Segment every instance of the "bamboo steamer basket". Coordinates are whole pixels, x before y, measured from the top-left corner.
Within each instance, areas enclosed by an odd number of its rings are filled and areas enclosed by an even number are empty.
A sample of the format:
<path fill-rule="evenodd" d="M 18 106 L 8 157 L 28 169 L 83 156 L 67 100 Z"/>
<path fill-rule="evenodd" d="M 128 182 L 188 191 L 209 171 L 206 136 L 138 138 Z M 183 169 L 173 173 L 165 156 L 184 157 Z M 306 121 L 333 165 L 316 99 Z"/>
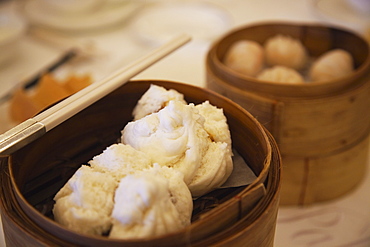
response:
<path fill-rule="evenodd" d="M 37 140 L 8 156 L 1 156 L 1 210 L 4 233 L 7 245 L 12 246 L 181 246 L 213 246 L 239 246 L 246 243 L 250 246 L 273 246 L 279 200 L 280 184 L 281 157 L 275 141 L 272 136 L 254 117 L 241 107 L 228 99 L 211 91 L 185 84 L 166 81 L 131 81 L 53 129 Z M 103 237 L 94 237 L 75 233 L 54 222 L 51 210 L 53 205 L 52 199 L 56 193 L 82 164 L 101 152 L 109 145 L 116 142 L 124 125 L 132 119 L 131 112 L 141 95 L 149 88 L 150 83 L 174 89 L 184 94 L 188 102 L 200 103 L 206 100 L 224 110 L 232 135 L 233 147 L 242 157 L 257 177 L 251 184 L 241 187 L 218 189 L 195 200 L 191 225 L 183 230 L 161 237 L 138 240 L 116 240 Z"/>
<path fill-rule="evenodd" d="M 280 23 L 261 23 L 233 30 L 222 37 L 211 46 L 206 58 L 206 84 L 208 88 L 221 94 L 231 99 L 246 109 L 260 121 L 271 133 L 278 144 L 284 163 L 284 172 L 281 195 L 281 205 L 305 205 L 333 199 L 345 194 L 357 186 L 364 176 L 366 167 L 370 127 L 370 54 L 369 45 L 364 38 L 350 31 L 330 26 L 284 22 Z M 244 39 L 253 40 L 262 44 L 269 38 L 278 34 L 284 34 L 300 40 L 307 49 L 311 57 L 317 57 L 330 49 L 341 48 L 350 52 L 354 59 L 355 67 L 355 72 L 348 76 L 329 81 L 299 84 L 290 84 L 262 81 L 246 76 L 234 71 L 223 64 L 223 57 L 234 42 Z"/>

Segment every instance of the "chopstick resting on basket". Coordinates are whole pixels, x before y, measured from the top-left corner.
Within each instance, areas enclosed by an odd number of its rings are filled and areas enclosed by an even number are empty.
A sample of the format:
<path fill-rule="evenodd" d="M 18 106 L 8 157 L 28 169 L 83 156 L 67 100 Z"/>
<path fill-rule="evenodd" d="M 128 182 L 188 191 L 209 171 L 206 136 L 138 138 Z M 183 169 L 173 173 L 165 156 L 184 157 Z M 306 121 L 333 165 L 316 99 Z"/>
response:
<path fill-rule="evenodd" d="M 182 34 L 138 60 L 134 62 L 130 65 L 117 71 L 103 80 L 96 82 L 74 94 L 57 104 L 53 106 L 32 118 L 27 120 L 10 130 L 1 135 L 0 136 L 0 154 L 10 154 L 15 151 L 33 141 L 71 117 L 95 102 L 124 84 L 131 78 L 149 67 L 153 64 L 171 53 L 191 40 L 190 35 Z"/>

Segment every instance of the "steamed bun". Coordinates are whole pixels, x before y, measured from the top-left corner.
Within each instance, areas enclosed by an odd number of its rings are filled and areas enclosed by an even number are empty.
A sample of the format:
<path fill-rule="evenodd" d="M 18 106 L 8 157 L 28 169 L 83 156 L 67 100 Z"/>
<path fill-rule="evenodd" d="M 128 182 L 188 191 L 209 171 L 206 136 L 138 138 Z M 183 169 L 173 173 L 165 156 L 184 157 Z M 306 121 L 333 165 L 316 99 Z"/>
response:
<path fill-rule="evenodd" d="M 298 70 L 302 69 L 307 63 L 308 57 L 306 49 L 300 41 L 289 36 L 279 34 L 267 39 L 264 45 L 266 61 L 269 66 L 279 65 Z"/>
<path fill-rule="evenodd" d="M 54 218 L 57 222 L 71 230 L 75 231 L 79 233 L 95 235 L 101 235 L 109 230 L 111 226 L 111 222 L 110 215 L 114 204 L 113 200 L 115 189 L 117 185 L 117 181 L 109 174 L 103 173 L 96 171 L 88 166 L 82 165 L 54 197 L 55 203 L 53 209 Z"/>
<path fill-rule="evenodd" d="M 330 80 L 345 76 L 353 72 L 354 70 L 353 59 L 350 53 L 342 49 L 334 49 L 326 52 L 319 57 L 312 65 L 309 72 L 310 77 L 312 81 L 321 81 Z"/>
<path fill-rule="evenodd" d="M 113 225 L 109 235 L 110 238 L 129 239 L 134 239 L 150 237 L 154 237 L 166 234 L 182 229 L 190 224 L 193 206 L 192 198 L 189 190 L 187 186 L 183 181 L 182 174 L 176 171 L 171 168 L 155 166 L 152 168 L 124 177 L 121 181 L 115 193 L 115 205 L 112 213 Z"/>
<path fill-rule="evenodd" d="M 261 71 L 264 65 L 264 51 L 262 46 L 258 43 L 254 41 L 248 40 L 241 40 L 236 42 L 230 47 L 225 56 L 224 61 L 225 65 L 234 70 L 248 76 L 254 76 Z"/>
<path fill-rule="evenodd" d="M 275 82 L 286 83 L 303 83 L 304 79 L 300 73 L 293 69 L 282 66 L 273 66 L 275 67 L 268 68 L 262 71 L 257 77 L 257 79 L 265 81 Z"/>

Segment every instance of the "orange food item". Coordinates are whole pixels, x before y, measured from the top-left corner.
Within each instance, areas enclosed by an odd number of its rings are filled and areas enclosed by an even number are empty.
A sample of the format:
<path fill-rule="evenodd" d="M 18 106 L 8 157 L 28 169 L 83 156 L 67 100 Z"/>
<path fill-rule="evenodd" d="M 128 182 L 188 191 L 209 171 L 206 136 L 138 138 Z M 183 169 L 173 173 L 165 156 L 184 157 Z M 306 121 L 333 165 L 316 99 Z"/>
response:
<path fill-rule="evenodd" d="M 36 102 L 38 106 L 42 108 L 41 110 L 58 101 L 69 96 L 70 95 L 68 92 L 61 83 L 60 83 L 53 77 L 49 74 L 45 74 L 40 80 L 34 93 L 35 94 L 28 95 L 31 101 Z"/>
<path fill-rule="evenodd" d="M 72 75 L 65 80 L 64 87 L 70 94 L 76 93 L 77 92 L 91 84 L 92 80 L 91 76 L 87 74 L 88 75 L 85 75 L 77 77 Z"/>
<path fill-rule="evenodd" d="M 46 74 L 41 77 L 38 84 L 34 89 L 35 90 L 29 92 L 22 88 L 18 89 L 14 94 L 10 102 L 9 112 L 11 119 L 17 122 L 21 122 L 35 115 L 39 112 L 51 105 L 65 98 L 91 84 L 92 80 L 90 75 L 77 76 L 73 75 L 69 76 L 66 80 L 60 81 L 58 80 L 50 74 Z"/>
<path fill-rule="evenodd" d="M 10 117 L 13 121 L 17 122 L 21 122 L 38 112 L 39 107 L 36 102 L 33 102 L 28 96 L 25 91 L 26 90 L 18 89 L 13 95 L 11 100 L 10 102 L 9 111 Z"/>

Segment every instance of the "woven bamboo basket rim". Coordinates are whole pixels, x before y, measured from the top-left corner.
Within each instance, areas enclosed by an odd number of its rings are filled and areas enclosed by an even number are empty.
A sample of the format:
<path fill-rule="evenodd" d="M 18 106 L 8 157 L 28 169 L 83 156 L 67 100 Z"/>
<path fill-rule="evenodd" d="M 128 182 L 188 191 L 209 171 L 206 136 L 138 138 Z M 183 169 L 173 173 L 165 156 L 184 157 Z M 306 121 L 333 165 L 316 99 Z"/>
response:
<path fill-rule="evenodd" d="M 81 239 L 83 243 L 93 240 L 101 245 L 108 244 L 118 245 L 123 243 L 136 245 L 134 243 L 147 244 L 164 239 L 170 239 L 175 240 L 179 238 L 179 235 L 187 235 L 195 232 L 202 227 L 207 219 L 211 219 L 220 212 L 225 210 L 231 205 L 240 207 L 241 200 L 248 196 L 248 192 L 253 190 L 257 186 L 266 183 L 272 158 L 272 149 L 270 145 L 270 141 L 265 129 L 260 124 L 252 115 L 243 108 L 233 102 L 229 99 L 210 90 L 176 82 L 153 80 L 147 81 L 132 81 L 123 86 L 124 89 L 129 86 L 136 87 L 141 84 L 148 88 L 150 84 L 154 84 L 163 86 L 167 88 L 172 88 L 182 92 L 187 89 L 197 92 L 197 95 L 200 94 L 216 106 L 223 104 L 224 111 L 228 118 L 234 117 L 235 111 L 241 113 L 237 116 L 239 121 L 249 121 L 258 132 L 256 133 L 263 142 L 264 147 L 259 146 L 265 150 L 266 154 L 263 166 L 255 181 L 239 191 L 238 196 L 234 196 L 203 215 L 200 219 L 194 222 L 187 228 L 182 231 L 155 238 L 145 239 L 138 241 L 107 239 L 106 237 L 82 235 L 69 230 L 61 226 L 56 222 L 40 213 L 34 206 L 30 204 L 24 196 L 20 187 L 16 180 L 12 164 L 12 156 L 9 157 L 9 178 L 11 181 L 11 186 L 18 204 L 25 214 L 31 221 L 35 221 L 44 228 L 45 227 L 56 229 L 60 235 L 58 237 L 62 236 L 72 238 L 77 236 Z M 238 221 L 243 215 L 236 213 L 233 217 L 232 221 Z M 200 97 L 192 95 L 191 97 Z"/>
<path fill-rule="evenodd" d="M 279 96 L 262 93 L 256 93 L 251 90 L 246 90 L 242 88 L 238 85 L 222 79 L 224 78 L 220 75 L 210 61 L 212 56 L 208 56 L 206 59 L 208 68 L 207 73 L 212 74 L 212 80 L 216 80 L 218 85 L 219 84 L 236 94 L 245 95 L 245 97 L 249 97 L 251 94 L 254 97 L 271 101 L 275 101 L 276 103 L 281 101 L 286 102 L 308 102 L 312 102 L 313 99 L 316 102 L 320 102 L 335 101 L 343 96 L 352 92 L 359 92 L 368 89 L 370 86 L 369 82 L 367 83 L 370 79 L 370 65 L 364 73 L 361 78 L 357 79 L 356 83 L 351 84 L 351 86 L 344 90 L 324 95 L 298 95 L 294 96 L 286 95 L 279 95 Z M 303 91 L 301 86 L 296 88 L 297 92 L 301 93 Z M 279 84 L 279 85 L 286 86 L 289 84 Z M 278 83 L 272 83 L 276 85 Z"/>
<path fill-rule="evenodd" d="M 370 48 L 368 42 L 358 34 L 344 28 L 332 25 L 328 26 L 321 24 L 315 24 L 296 22 L 288 22 L 265 22 L 244 26 L 230 31 L 217 40 L 211 47 L 207 55 L 207 66 L 214 67 L 215 74 L 238 87 L 242 89 L 258 92 L 265 95 L 270 95 L 278 97 L 289 97 L 293 98 L 300 97 L 320 97 L 329 95 L 352 86 L 352 81 L 357 80 L 370 70 Z M 319 30 L 322 32 L 327 32 L 333 36 L 338 35 L 346 36 L 350 37 L 357 42 L 357 46 L 360 46 L 364 49 L 361 49 L 362 54 L 353 54 L 355 65 L 355 70 L 352 74 L 331 80 L 296 84 L 281 83 L 259 80 L 253 77 L 245 75 L 230 68 L 221 61 L 227 50 L 233 42 L 240 40 L 246 30 L 255 28 L 270 29 L 271 33 L 292 35 L 292 31 L 298 32 L 300 35 L 299 39 L 310 38 L 306 34 L 310 32 L 310 29 Z M 307 49 L 311 56 L 312 51 L 308 48 Z M 272 34 L 265 37 L 265 38 L 272 37 Z M 305 40 L 300 41 L 305 45 Z M 284 29 L 293 30 L 288 32 Z M 357 55 L 362 58 L 357 59 Z M 341 48 L 336 46 L 332 48 Z M 314 56 L 320 55 L 316 53 Z"/>

